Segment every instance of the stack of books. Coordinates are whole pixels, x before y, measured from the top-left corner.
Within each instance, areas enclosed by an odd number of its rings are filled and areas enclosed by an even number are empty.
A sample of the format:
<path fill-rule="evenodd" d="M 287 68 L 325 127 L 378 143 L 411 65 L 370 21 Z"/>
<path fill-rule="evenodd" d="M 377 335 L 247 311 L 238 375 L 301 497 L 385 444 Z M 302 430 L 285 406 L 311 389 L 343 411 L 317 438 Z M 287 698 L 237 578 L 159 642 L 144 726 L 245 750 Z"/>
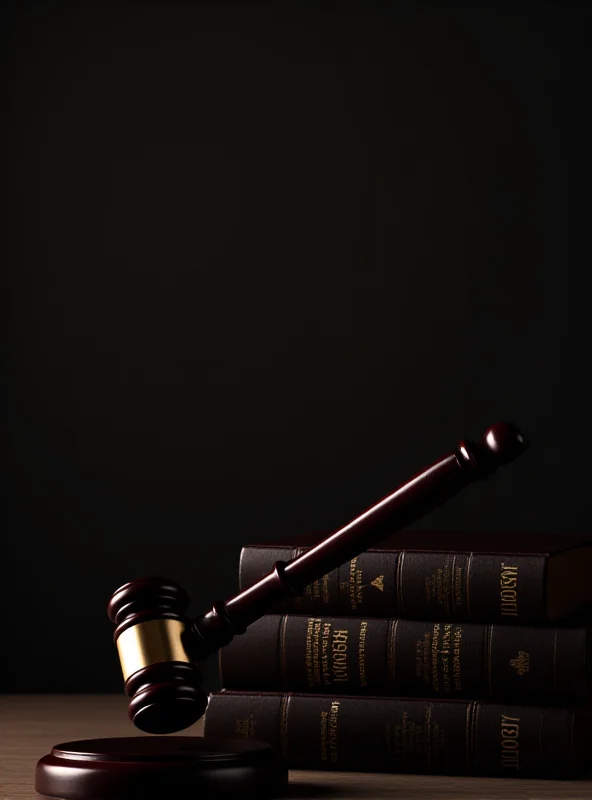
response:
<path fill-rule="evenodd" d="M 571 778 L 589 769 L 592 750 L 591 658 L 592 636 L 592 537 L 542 534 L 492 534 L 416 531 L 401 533 L 344 564 L 253 625 L 219 652 L 223 690 L 211 694 L 205 720 L 205 736 L 270 741 L 289 768 Z M 294 542 L 247 545 L 240 554 L 239 585 L 243 590 L 267 573 L 277 560 L 288 561 L 321 539 L 314 535 Z"/>

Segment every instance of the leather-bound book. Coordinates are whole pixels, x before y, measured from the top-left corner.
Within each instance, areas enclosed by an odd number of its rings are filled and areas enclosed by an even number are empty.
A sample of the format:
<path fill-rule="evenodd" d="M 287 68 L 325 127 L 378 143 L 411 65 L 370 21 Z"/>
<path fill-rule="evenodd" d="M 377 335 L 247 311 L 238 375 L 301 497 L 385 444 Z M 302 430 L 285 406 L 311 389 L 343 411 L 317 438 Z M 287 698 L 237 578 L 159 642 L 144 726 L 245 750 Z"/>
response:
<path fill-rule="evenodd" d="M 438 700 L 380 697 L 359 697 L 295 693 L 252 693 L 223 690 L 210 696 L 205 718 L 204 737 L 268 740 L 288 768 L 320 770 L 429 773 L 458 775 L 471 774 L 513 777 L 574 778 L 590 768 L 591 711 L 582 707 L 527 706 L 464 700 Z"/>
<path fill-rule="evenodd" d="M 524 625 L 549 623 L 564 619 L 592 602 L 592 535 L 564 535 L 544 533 L 492 533 L 436 531 L 403 531 L 352 559 L 309 586 L 301 596 L 289 600 L 274 610 L 290 613 L 351 616 L 366 615 L 440 621 L 469 621 Z M 239 586 L 244 589 L 268 572 L 276 560 L 287 560 L 310 548 L 323 537 L 311 534 L 289 540 L 247 545 L 240 551 Z"/>
<path fill-rule="evenodd" d="M 592 628 L 582 624 L 545 627 L 449 622 L 428 622 L 419 620 L 293 615 L 268 615 L 252 624 L 248 630 L 220 651 L 219 658 L 222 685 L 227 689 L 255 691 L 292 691 L 349 694 L 515 699 L 524 702 L 582 702 L 590 695 L 590 653 L 592 637 Z"/>

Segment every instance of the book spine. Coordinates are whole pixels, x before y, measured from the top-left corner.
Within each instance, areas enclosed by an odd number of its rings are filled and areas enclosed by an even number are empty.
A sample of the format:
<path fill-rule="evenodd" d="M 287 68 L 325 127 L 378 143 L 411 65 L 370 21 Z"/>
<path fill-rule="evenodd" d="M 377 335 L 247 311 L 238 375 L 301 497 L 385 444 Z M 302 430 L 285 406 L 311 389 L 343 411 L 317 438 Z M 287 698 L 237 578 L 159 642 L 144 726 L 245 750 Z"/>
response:
<path fill-rule="evenodd" d="M 567 778 L 578 775 L 584 761 L 576 755 L 572 734 L 577 710 L 570 708 L 492 704 L 474 701 L 431 701 L 424 699 L 372 697 L 352 697 L 298 694 L 250 693 L 222 691 L 211 695 L 205 718 L 204 737 L 257 739 L 270 742 L 289 769 L 341 770 L 454 774 L 480 774 L 489 776 Z"/>
<path fill-rule="evenodd" d="M 368 550 L 307 587 L 302 595 L 285 602 L 275 610 L 289 613 L 357 616 L 402 617 L 419 620 L 493 622 L 528 625 L 547 622 L 546 585 L 547 558 L 543 555 L 516 555 L 378 550 Z M 289 560 L 308 548 L 270 547 L 243 547 L 240 560 L 239 580 L 241 591 L 269 572 L 276 560 Z"/>
<path fill-rule="evenodd" d="M 521 696 L 584 699 L 589 691 L 589 637 L 587 628 L 544 628 L 490 624 L 430 622 L 413 620 L 352 617 L 318 617 L 299 615 L 267 615 L 252 624 L 247 631 L 221 650 L 219 657 L 222 685 L 232 690 L 313 691 L 341 694 L 379 694 L 444 697 L 516 697 Z"/>

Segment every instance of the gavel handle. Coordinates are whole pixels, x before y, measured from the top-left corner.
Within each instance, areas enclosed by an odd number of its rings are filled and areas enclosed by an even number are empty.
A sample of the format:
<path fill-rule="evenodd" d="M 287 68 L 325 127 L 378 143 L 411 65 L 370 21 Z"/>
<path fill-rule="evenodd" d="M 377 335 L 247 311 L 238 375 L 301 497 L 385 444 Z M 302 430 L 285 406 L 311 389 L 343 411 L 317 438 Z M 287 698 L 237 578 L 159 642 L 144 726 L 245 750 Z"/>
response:
<path fill-rule="evenodd" d="M 259 581 L 226 601 L 214 603 L 213 608 L 193 622 L 186 643 L 187 650 L 195 660 L 200 660 L 231 641 L 234 635 L 243 633 L 250 624 L 288 597 L 300 594 L 306 586 L 372 546 L 382 539 L 412 523 L 444 503 L 473 481 L 489 477 L 500 466 L 513 460 L 527 448 L 525 436 L 514 426 L 508 423 L 498 423 L 487 430 L 479 442 L 461 441 L 457 448 L 415 476 L 339 530 L 289 562 L 276 562 L 273 569 Z"/>

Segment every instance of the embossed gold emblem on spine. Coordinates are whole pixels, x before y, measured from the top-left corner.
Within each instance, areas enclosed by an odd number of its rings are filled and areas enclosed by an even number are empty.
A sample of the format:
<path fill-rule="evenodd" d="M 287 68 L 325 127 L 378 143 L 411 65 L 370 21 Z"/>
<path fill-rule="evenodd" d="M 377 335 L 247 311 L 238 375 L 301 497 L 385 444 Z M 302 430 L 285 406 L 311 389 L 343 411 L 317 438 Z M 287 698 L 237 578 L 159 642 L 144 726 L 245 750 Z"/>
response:
<path fill-rule="evenodd" d="M 189 663 L 190 661 L 182 645 L 181 636 L 186 626 L 181 620 L 157 619 L 140 623 L 124 631 L 117 639 L 117 645 L 124 681 L 139 670 L 157 663 L 174 661 L 179 662 Z"/>

